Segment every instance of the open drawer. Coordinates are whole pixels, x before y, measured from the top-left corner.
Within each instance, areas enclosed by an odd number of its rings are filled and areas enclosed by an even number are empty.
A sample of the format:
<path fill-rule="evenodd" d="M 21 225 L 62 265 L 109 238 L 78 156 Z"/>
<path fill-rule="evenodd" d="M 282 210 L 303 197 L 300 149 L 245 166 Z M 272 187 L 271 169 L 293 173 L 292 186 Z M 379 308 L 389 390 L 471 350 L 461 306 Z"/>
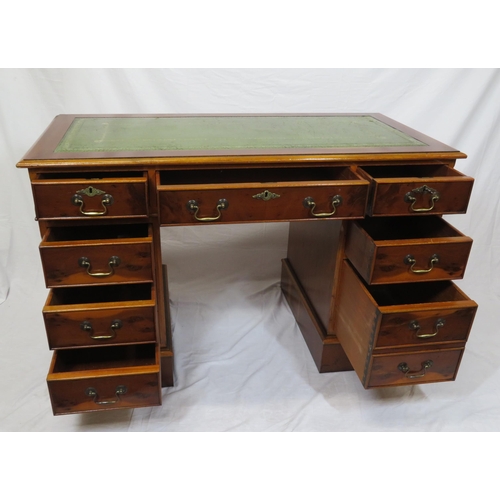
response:
<path fill-rule="evenodd" d="M 137 282 L 153 282 L 152 263 L 152 231 L 150 225 L 144 224 L 121 225 L 56 227 L 48 228 L 40 245 L 40 252 L 47 287 L 72 286 L 76 285 L 126 283 Z"/>
<path fill-rule="evenodd" d="M 76 219 L 108 219 L 116 217 L 147 217 L 148 213 L 147 194 L 147 172 L 100 172 L 52 173 L 38 173 L 32 183 L 37 218 L 41 220 Z"/>
<path fill-rule="evenodd" d="M 445 281 L 405 284 L 366 286 L 348 261 L 342 263 L 342 273 L 336 313 L 335 332 L 347 356 L 365 388 L 453 380 L 477 309 L 477 304 L 471 300 L 451 281 Z M 377 367 L 376 360 L 386 359 L 398 360 L 385 375 L 372 370 Z M 420 368 L 420 360 L 416 369 L 407 359 L 416 360 L 413 354 L 419 352 L 432 366 Z M 452 350 L 454 355 L 443 356 L 434 353 Z M 406 373 L 404 364 L 408 366 Z"/>
<path fill-rule="evenodd" d="M 367 210 L 367 215 L 374 216 L 397 215 L 412 215 L 458 213 L 466 213 L 473 184 L 473 179 L 444 164 L 425 164 L 417 165 L 411 164 L 409 165 L 396 165 L 364 166 L 358 169 L 359 174 L 369 180 L 371 185 Z"/>
<path fill-rule="evenodd" d="M 159 348 L 154 345 L 109 347 L 58 351 L 54 353 L 47 380 L 54 415 L 124 408 L 132 408 L 161 405 L 161 397 Z"/>
<path fill-rule="evenodd" d="M 457 348 L 429 350 L 414 352 L 413 351 L 384 354 L 373 354 L 369 369 L 370 375 L 366 388 L 394 386 L 451 381 L 455 380 L 464 351 L 464 345 Z"/>
<path fill-rule="evenodd" d="M 122 344 L 149 343 L 156 341 L 155 322 L 155 290 L 151 284 L 138 284 L 134 285 L 115 285 L 51 289 L 43 310 L 43 315 L 50 349 L 55 349 Z"/>
<path fill-rule="evenodd" d="M 161 225 L 207 223 L 280 221 L 331 218 L 350 219 L 364 217 L 369 182 L 356 175 L 349 167 L 313 166 L 275 168 L 228 168 L 157 172 L 157 185 L 160 220 Z"/>
<path fill-rule="evenodd" d="M 463 277 L 472 245 L 472 239 L 464 235 L 439 216 L 423 217 L 400 217 L 368 218 L 350 223 L 347 232 L 345 254 L 365 281 L 369 284 L 377 284 L 459 279 Z"/>

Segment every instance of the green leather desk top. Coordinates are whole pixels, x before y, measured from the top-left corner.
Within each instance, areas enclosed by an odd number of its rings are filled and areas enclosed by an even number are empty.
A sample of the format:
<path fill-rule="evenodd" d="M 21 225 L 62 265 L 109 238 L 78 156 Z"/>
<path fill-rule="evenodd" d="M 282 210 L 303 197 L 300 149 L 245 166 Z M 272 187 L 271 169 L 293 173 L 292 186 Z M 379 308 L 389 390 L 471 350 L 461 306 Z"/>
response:
<path fill-rule="evenodd" d="M 189 115 L 58 115 L 19 163 L 18 167 L 55 167 L 63 165 L 76 167 L 86 161 L 93 161 L 95 165 L 129 166 L 128 159 L 144 159 L 146 164 L 164 165 L 178 162 L 217 162 L 242 162 L 251 157 L 255 161 L 318 161 L 329 160 L 348 161 L 362 158 L 394 159 L 406 154 L 408 158 L 463 158 L 467 156 L 455 149 L 382 115 L 366 113 L 362 114 L 305 114 Z"/>
<path fill-rule="evenodd" d="M 225 150 L 291 148 L 338 148 L 422 146 L 426 144 L 370 116 L 224 116 L 186 117 L 117 117 L 113 118 L 93 117 L 76 118 L 56 148 L 54 152 L 137 151 L 182 150 Z"/>

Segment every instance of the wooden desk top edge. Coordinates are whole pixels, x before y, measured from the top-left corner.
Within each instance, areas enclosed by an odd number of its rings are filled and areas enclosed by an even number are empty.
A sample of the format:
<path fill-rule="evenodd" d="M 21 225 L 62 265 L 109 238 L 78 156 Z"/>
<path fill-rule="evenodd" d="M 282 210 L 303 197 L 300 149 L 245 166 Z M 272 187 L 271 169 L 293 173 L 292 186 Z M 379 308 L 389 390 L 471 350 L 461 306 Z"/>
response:
<path fill-rule="evenodd" d="M 216 164 L 226 165 L 251 163 L 256 164 L 283 163 L 290 164 L 297 163 L 340 162 L 433 160 L 456 159 L 466 158 L 466 154 L 378 113 L 292 114 L 275 114 L 101 114 L 97 115 L 79 114 L 66 114 L 56 116 L 34 145 L 16 165 L 20 168 L 58 168 L 91 166 L 104 168 L 149 166 L 190 165 L 196 166 Z M 343 117 L 370 116 L 428 145 L 425 146 L 357 147 L 311 148 L 249 149 L 207 150 L 178 150 L 128 151 L 55 153 L 54 150 L 60 142 L 75 118 L 126 118 L 239 117 Z"/>

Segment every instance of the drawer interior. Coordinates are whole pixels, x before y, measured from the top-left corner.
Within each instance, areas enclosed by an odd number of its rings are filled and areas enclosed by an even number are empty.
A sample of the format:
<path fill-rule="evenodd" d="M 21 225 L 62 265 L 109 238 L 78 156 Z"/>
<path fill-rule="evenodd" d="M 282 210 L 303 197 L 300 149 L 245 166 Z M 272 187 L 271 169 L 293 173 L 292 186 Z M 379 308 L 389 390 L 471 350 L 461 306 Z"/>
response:
<path fill-rule="evenodd" d="M 367 289 L 380 307 L 388 306 L 450 302 L 469 300 L 452 282 L 446 281 L 444 282 L 426 282 L 403 284 L 379 285 L 368 285 Z"/>
<path fill-rule="evenodd" d="M 156 364 L 155 348 L 155 344 L 141 344 L 143 345 L 117 346 L 63 350 L 58 351 L 54 366 L 51 374 L 81 371 L 100 370 L 127 367 L 152 366 Z"/>
<path fill-rule="evenodd" d="M 423 178 L 446 177 L 453 177 L 462 176 L 464 175 L 444 164 L 429 164 L 425 165 L 402 165 L 380 166 L 365 166 L 361 168 L 374 179 L 401 178 Z"/>
<path fill-rule="evenodd" d="M 53 227 L 49 229 L 44 239 L 44 242 L 82 241 L 85 240 L 112 240 L 130 238 L 144 238 L 149 236 L 149 224 L 115 224 L 117 225 L 95 226 L 97 225 L 89 226 Z"/>
<path fill-rule="evenodd" d="M 37 179 L 42 180 L 80 180 L 84 181 L 95 180 L 120 178 L 141 178 L 146 176 L 146 172 L 136 171 L 128 171 L 124 172 L 120 171 L 115 171 L 105 172 L 99 171 L 97 172 L 93 171 L 85 172 L 80 171 L 76 172 L 45 172 L 37 174 Z"/>
<path fill-rule="evenodd" d="M 374 240 L 398 240 L 428 238 L 437 238 L 458 237 L 463 235 L 440 217 L 432 216 L 428 216 L 424 218 L 416 216 L 403 218 L 399 217 L 368 218 L 358 223 L 369 235 Z"/>
<path fill-rule="evenodd" d="M 94 286 L 71 287 L 62 289 L 56 288 L 52 289 L 48 301 L 47 306 L 59 306 L 81 304 L 104 303 L 147 300 L 152 300 L 152 285 L 147 283 L 145 284 L 138 284 L 116 285 Z"/>
<path fill-rule="evenodd" d="M 226 184 L 280 182 L 306 182 L 329 181 L 347 181 L 360 179 L 347 166 L 299 167 L 292 167 L 288 166 L 279 168 L 229 168 L 163 171 L 159 173 L 160 184 L 165 185 Z"/>

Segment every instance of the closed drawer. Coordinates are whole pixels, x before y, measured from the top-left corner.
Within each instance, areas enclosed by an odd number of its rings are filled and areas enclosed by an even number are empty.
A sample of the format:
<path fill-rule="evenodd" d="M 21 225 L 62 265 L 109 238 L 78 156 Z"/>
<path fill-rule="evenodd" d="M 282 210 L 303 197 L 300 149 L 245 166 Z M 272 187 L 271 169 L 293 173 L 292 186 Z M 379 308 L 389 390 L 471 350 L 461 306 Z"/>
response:
<path fill-rule="evenodd" d="M 195 171 L 159 172 L 157 178 L 160 221 L 162 225 L 181 224 L 278 221 L 335 218 L 350 219 L 364 217 L 368 187 L 368 181 L 362 179 L 347 167 L 287 167 L 269 169 L 226 169 Z"/>
<path fill-rule="evenodd" d="M 422 215 L 427 214 L 466 213 L 473 184 L 473 178 L 466 176 L 444 164 L 425 165 L 372 166 L 359 169 L 361 175 L 371 182 L 367 214 L 372 216 L 395 215 Z"/>
<path fill-rule="evenodd" d="M 472 239 L 467 237 L 437 215 L 426 217 L 402 217 L 370 218 L 350 223 L 347 232 L 345 254 L 365 281 L 370 284 L 380 284 L 459 279 L 463 277 L 472 245 Z"/>
<path fill-rule="evenodd" d="M 153 281 L 152 266 L 152 236 L 151 227 L 146 224 L 125 225 L 58 227 L 48 228 L 40 246 L 40 252 L 47 287 L 52 287 L 94 284 L 108 284 L 130 282 L 149 282 Z"/>
<path fill-rule="evenodd" d="M 132 408 L 161 405 L 161 398 L 159 348 L 154 345 L 142 345 L 56 351 L 53 356 L 47 380 L 54 415 L 126 408 Z"/>
<path fill-rule="evenodd" d="M 149 284 L 141 285 L 117 285 L 52 289 L 49 293 L 43 312 L 49 347 L 55 349 L 122 344 L 150 343 L 156 341 L 155 322 L 155 289 Z"/>
<path fill-rule="evenodd" d="M 41 220 L 74 219 L 110 219 L 116 217 L 146 217 L 148 213 L 147 206 L 147 178 L 146 173 L 104 173 L 100 172 L 84 173 L 80 172 L 76 174 L 56 173 L 38 174 L 36 179 L 32 179 L 32 184 L 37 218 Z"/>
<path fill-rule="evenodd" d="M 448 381 L 455 380 L 464 350 L 464 347 L 454 349 L 432 350 L 417 352 L 409 352 L 372 356 L 367 375 L 366 388 L 384 387 Z"/>
<path fill-rule="evenodd" d="M 347 260 L 343 261 L 342 272 L 336 314 L 335 332 L 357 374 L 365 387 L 370 387 L 372 357 L 386 355 L 396 352 L 425 351 L 451 349 L 463 349 L 471 328 L 478 305 L 471 300 L 452 282 L 446 281 L 406 284 L 382 285 L 366 286 Z M 403 376 L 401 383 L 427 382 L 429 378 L 409 379 Z"/>

